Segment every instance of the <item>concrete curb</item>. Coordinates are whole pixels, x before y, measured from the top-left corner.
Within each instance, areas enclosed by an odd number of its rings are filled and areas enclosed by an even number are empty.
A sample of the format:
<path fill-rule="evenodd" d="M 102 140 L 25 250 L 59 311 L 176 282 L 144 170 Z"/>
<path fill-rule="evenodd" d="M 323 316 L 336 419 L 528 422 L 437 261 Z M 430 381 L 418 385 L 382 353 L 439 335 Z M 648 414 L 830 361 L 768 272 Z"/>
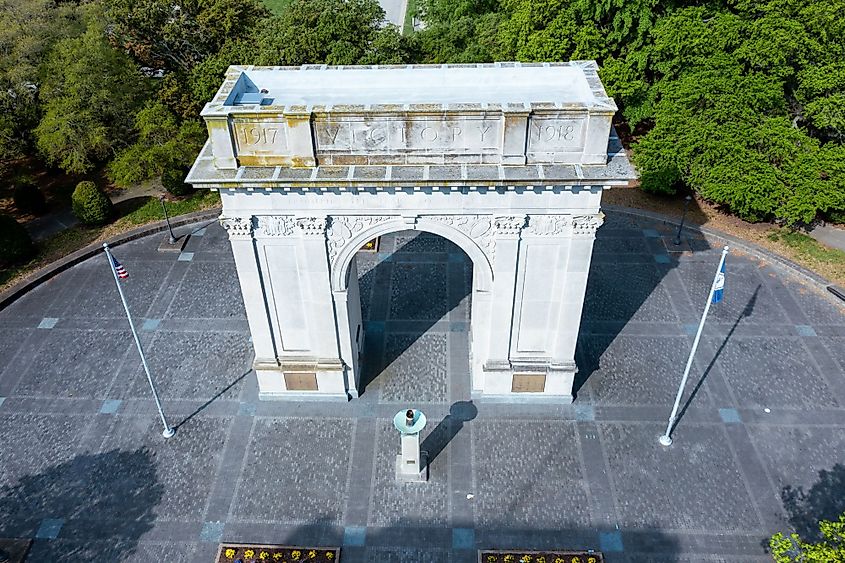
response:
<path fill-rule="evenodd" d="M 107 240 L 95 242 L 48 265 L 33 273 L 0 294 L 0 310 L 4 309 L 27 292 L 47 281 L 61 272 L 103 251 L 102 243 L 106 242 L 111 246 L 116 246 L 152 234 L 166 230 L 168 226 L 164 220 L 142 226 L 120 234 Z M 222 209 L 218 207 L 211 209 L 187 214 L 171 218 L 170 222 L 173 227 L 178 227 L 205 220 L 214 219 L 220 215 Z"/>
<path fill-rule="evenodd" d="M 819 275 L 799 265 L 756 244 L 708 227 L 685 223 L 684 230 L 694 232 L 726 241 L 729 245 L 757 258 L 767 261 L 783 270 L 793 273 L 837 297 L 845 295 L 845 291 Z M 649 211 L 612 205 L 603 205 L 602 208 L 613 212 L 651 219 L 668 225 L 679 226 L 680 220 Z"/>

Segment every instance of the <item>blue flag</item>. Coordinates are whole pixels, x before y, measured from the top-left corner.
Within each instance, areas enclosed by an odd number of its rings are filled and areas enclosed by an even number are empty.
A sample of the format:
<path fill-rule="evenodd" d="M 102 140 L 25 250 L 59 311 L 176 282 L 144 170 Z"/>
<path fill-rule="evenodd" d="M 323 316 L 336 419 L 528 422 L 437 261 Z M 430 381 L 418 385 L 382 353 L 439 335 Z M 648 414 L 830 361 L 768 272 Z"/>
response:
<path fill-rule="evenodd" d="M 712 303 L 719 303 L 723 298 L 724 289 L 725 283 L 725 262 L 723 261 L 720 271 L 717 273 L 714 286 L 714 290 L 713 294 Z"/>

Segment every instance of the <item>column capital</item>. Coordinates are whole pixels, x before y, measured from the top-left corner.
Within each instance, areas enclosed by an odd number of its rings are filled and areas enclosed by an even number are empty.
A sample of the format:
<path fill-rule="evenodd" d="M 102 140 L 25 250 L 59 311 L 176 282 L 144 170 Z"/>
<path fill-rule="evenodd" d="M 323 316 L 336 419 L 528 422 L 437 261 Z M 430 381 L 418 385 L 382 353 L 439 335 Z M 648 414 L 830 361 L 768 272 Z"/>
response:
<path fill-rule="evenodd" d="M 325 216 L 320 217 L 299 217 L 296 219 L 296 223 L 300 230 L 301 235 L 304 237 L 325 237 L 326 232 L 327 220 Z"/>
<path fill-rule="evenodd" d="M 526 219 L 526 215 L 511 215 L 507 216 L 498 216 L 494 218 L 494 227 L 495 235 L 499 238 L 505 238 L 518 237 L 522 229 L 525 225 Z"/>
<path fill-rule="evenodd" d="M 232 240 L 243 240 L 252 238 L 253 226 L 253 219 L 251 216 L 247 217 L 230 217 L 220 216 L 218 220 L 226 231 L 231 241 Z"/>
<path fill-rule="evenodd" d="M 601 211 L 595 214 L 585 215 L 581 215 L 573 217 L 573 236 L 578 237 L 594 237 L 598 228 L 603 224 L 605 216 Z"/>

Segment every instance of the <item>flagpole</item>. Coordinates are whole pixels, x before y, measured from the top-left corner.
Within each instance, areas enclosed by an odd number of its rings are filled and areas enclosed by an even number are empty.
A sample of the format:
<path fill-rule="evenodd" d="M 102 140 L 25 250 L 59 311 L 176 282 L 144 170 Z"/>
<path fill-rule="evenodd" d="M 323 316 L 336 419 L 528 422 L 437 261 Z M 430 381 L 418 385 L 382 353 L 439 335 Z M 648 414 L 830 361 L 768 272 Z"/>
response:
<path fill-rule="evenodd" d="M 146 360 L 142 345 L 139 338 L 126 301 L 115 267 L 115 263 L 107 243 L 103 243 L 103 247 L 108 259 L 111 270 L 131 329 L 141 360 L 145 372 L 159 413 L 164 427 L 162 434 L 165 438 L 171 438 L 175 433 L 175 429 L 168 424 L 164 414 L 160 400 Z"/>
<path fill-rule="evenodd" d="M 688 359 L 670 417 L 669 418 L 665 433 L 659 439 L 659 443 L 664 446 L 670 446 L 672 443 L 671 433 L 676 420 L 677 413 L 693 361 L 700 339 L 708 312 L 716 289 L 717 282 L 729 250 L 729 246 L 724 246 L 719 264 L 710 289 L 707 300 Z"/>

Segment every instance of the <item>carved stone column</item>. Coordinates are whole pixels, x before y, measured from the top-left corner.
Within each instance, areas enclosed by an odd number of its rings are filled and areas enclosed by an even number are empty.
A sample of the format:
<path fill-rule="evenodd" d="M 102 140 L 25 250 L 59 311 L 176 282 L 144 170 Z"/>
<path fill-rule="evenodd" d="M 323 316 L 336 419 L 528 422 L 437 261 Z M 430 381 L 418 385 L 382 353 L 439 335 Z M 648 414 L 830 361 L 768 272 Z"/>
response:
<path fill-rule="evenodd" d="M 511 328 L 513 320 L 514 300 L 521 232 L 526 220 L 524 215 L 497 216 L 493 220 L 495 245 L 494 282 L 491 301 L 490 336 L 487 360 L 484 365 L 485 375 L 484 387 L 485 393 L 502 394 L 510 392 L 511 371 L 509 358 L 511 347 Z"/>
<path fill-rule="evenodd" d="M 264 364 L 276 365 L 276 350 L 268 307 L 253 237 L 254 217 L 229 217 L 221 216 L 219 220 L 229 236 L 241 289 L 248 322 L 253 339 L 256 366 Z"/>

